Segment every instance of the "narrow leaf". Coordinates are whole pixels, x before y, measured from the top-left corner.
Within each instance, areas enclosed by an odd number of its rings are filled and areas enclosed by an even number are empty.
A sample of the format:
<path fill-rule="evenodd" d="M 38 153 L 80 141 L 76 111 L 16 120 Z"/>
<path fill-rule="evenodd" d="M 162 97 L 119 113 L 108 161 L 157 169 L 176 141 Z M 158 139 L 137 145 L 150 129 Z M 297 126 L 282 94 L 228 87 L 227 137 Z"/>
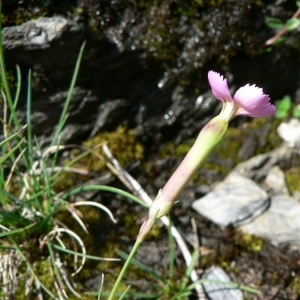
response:
<path fill-rule="evenodd" d="M 281 29 L 284 25 L 282 21 L 278 18 L 266 18 L 265 20 L 265 24 L 272 29 Z"/>

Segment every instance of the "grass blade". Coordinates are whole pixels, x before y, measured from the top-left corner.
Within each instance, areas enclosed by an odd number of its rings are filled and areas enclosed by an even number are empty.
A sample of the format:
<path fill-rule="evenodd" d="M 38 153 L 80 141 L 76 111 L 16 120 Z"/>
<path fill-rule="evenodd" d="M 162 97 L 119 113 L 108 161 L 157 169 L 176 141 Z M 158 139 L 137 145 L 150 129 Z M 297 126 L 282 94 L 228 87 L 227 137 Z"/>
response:
<path fill-rule="evenodd" d="M 93 190 L 100 190 L 118 194 L 123 196 L 136 202 L 144 207 L 148 208 L 150 207 L 138 198 L 131 194 L 120 189 L 108 186 L 100 185 L 88 185 L 86 186 L 79 187 L 72 189 L 73 190 L 67 192 L 60 196 L 63 200 L 65 200 L 71 196 L 81 192 Z"/>
<path fill-rule="evenodd" d="M 171 230 L 172 232 L 172 225 L 171 218 L 170 214 L 168 214 L 169 220 L 168 230 L 169 244 L 169 279 L 170 281 L 173 277 L 174 273 L 174 267 L 175 253 L 174 244 L 174 240 Z"/>
<path fill-rule="evenodd" d="M 59 136 L 65 124 L 67 117 L 67 112 L 70 102 L 74 89 L 76 81 L 78 76 L 80 65 L 82 59 L 83 53 L 85 46 L 85 41 L 81 46 L 80 50 L 76 63 L 75 69 L 73 75 L 70 86 L 67 98 L 64 105 L 62 113 L 60 117 L 56 131 L 52 142 L 51 145 L 59 145 Z"/>
<path fill-rule="evenodd" d="M 160 276 L 151 269 L 142 263 L 137 260 L 133 258 L 132 257 L 131 264 L 132 264 L 139 268 L 148 274 L 152 275 L 153 277 L 162 282 L 165 284 L 167 284 L 167 282 L 164 278 Z M 120 250 L 116 250 L 117 254 L 125 260 L 128 258 L 128 254 Z"/>

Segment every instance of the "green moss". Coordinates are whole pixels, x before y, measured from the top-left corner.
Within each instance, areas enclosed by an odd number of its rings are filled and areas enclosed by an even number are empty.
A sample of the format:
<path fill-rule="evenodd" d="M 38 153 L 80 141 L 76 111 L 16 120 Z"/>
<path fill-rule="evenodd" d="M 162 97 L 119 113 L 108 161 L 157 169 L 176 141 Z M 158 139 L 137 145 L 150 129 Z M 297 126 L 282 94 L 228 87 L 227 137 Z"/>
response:
<path fill-rule="evenodd" d="M 247 52 L 258 55 L 259 41 L 255 35 L 251 25 L 252 19 L 249 7 L 257 6 L 261 6 L 261 2 L 257 1 L 237 1 L 232 3 L 220 0 L 198 1 L 191 0 L 187 1 L 174 1 L 170 6 L 170 1 L 164 1 L 151 1 L 145 9 L 144 16 L 144 24 L 143 31 L 139 33 L 141 44 L 149 54 L 159 59 L 173 62 L 184 49 L 184 56 L 183 61 L 192 68 L 198 65 L 201 66 L 208 57 L 215 56 L 218 60 L 228 62 L 230 58 L 235 55 L 243 49 Z M 195 30 L 190 28 L 197 28 L 197 31 L 207 33 L 200 39 L 196 41 L 197 36 L 192 36 L 188 35 Z M 198 52 L 202 48 L 210 54 Z M 230 14 L 226 13 L 233 10 L 236 13 Z M 181 17 L 187 16 L 186 20 Z M 234 32 L 230 29 L 234 27 Z M 247 34 L 245 36 L 245 30 L 247 30 Z M 137 7 L 142 7 L 137 4 Z M 254 45 L 257 45 L 256 50 Z"/>
<path fill-rule="evenodd" d="M 235 236 L 234 235 L 234 240 L 235 244 L 241 247 L 257 252 L 261 251 L 265 243 L 265 242 L 263 239 L 256 236 L 245 233 L 239 230 L 237 230 Z"/>
<path fill-rule="evenodd" d="M 30 4 L 33 6 L 25 7 L 19 6 L 14 10 L 9 12 L 3 11 L 3 15 L 2 20 L 3 27 L 8 26 L 16 25 L 20 25 L 28 21 L 36 19 L 40 17 L 43 17 L 47 15 L 47 9 L 46 7 L 39 4 L 38 3 L 39 7 L 36 5 L 32 5 L 32 3 Z"/>
<path fill-rule="evenodd" d="M 5 25 L 21 24 L 29 20 L 44 16 L 63 15 L 76 20 L 84 24 L 95 33 L 101 34 L 108 26 L 119 26 L 122 21 L 122 35 L 126 36 L 129 32 L 133 39 L 131 44 L 144 49 L 148 55 L 167 62 L 166 66 L 175 61 L 181 54 L 183 49 L 185 54 L 183 59 L 190 67 L 202 64 L 208 58 L 213 56 L 222 61 L 227 61 L 243 49 L 248 53 L 258 53 L 260 42 L 256 35 L 252 23 L 251 7 L 262 7 L 262 1 L 254 0 L 229 1 L 219 0 L 201 0 L 171 1 L 167 0 L 159 1 L 155 0 L 147 1 L 143 0 L 131 1 L 111 1 L 107 0 L 99 2 L 98 0 L 84 1 L 80 1 L 76 4 L 71 0 L 59 2 L 53 1 L 34 0 L 14 5 L 14 10 L 5 13 Z M 197 32 L 206 32 L 195 45 L 191 42 Z M 207 53 L 199 55 L 199 49 L 204 48 Z M 142 25 L 136 27 L 136 23 Z M 232 14 L 227 13 L 232 10 Z M 234 33 L 231 28 L 235 28 Z"/>
<path fill-rule="evenodd" d="M 79 147 L 71 152 L 69 158 L 64 161 L 63 164 L 85 171 L 90 174 L 98 174 L 107 169 L 106 165 L 105 156 L 101 147 L 103 144 L 107 143 L 111 151 L 120 163 L 121 165 L 125 166 L 131 163 L 142 159 L 144 155 L 144 147 L 137 139 L 134 130 L 129 130 L 123 126 L 119 126 L 115 131 L 107 132 L 102 132 L 84 142 L 83 143 L 83 147 Z M 89 180 L 92 175 L 83 175 L 71 172 L 64 172 L 59 175 L 55 182 L 55 190 L 58 192 L 65 190 L 79 183 Z M 77 161 L 77 157 L 82 156 L 82 158 Z M 72 163 L 75 159 L 76 163 Z"/>
<path fill-rule="evenodd" d="M 195 140 L 191 139 L 183 143 L 176 145 L 175 146 L 173 142 L 169 142 L 165 144 L 159 154 L 159 156 L 163 158 L 171 156 L 178 157 L 185 156 L 193 145 L 194 141 Z"/>
<path fill-rule="evenodd" d="M 286 171 L 285 172 L 286 179 L 288 187 L 290 191 L 291 192 L 300 191 L 300 179 L 299 181 L 300 168 L 298 165 L 297 167 L 293 167 Z"/>
<path fill-rule="evenodd" d="M 123 126 L 119 126 L 116 131 L 110 132 L 102 132 L 84 142 L 83 145 L 89 149 L 94 148 L 102 144 L 107 143 L 111 151 L 122 165 L 125 165 L 131 162 L 142 159 L 143 157 L 144 148 L 142 144 L 138 142 L 134 130 L 129 130 Z M 104 160 L 98 159 L 100 157 L 92 154 L 84 158 L 81 162 L 88 170 L 93 171 L 99 171 L 105 164 Z M 100 147 L 94 151 L 100 155 L 104 155 Z"/>
<path fill-rule="evenodd" d="M 298 276 L 295 276 L 292 280 L 290 284 L 289 283 L 289 287 L 293 289 L 299 297 L 300 295 L 300 281 Z"/>
<path fill-rule="evenodd" d="M 220 159 L 225 159 L 229 157 L 233 160 L 234 164 L 240 163 L 240 159 L 238 157 L 238 151 L 241 145 L 242 136 L 242 132 L 241 129 L 230 127 L 228 130 L 224 139 L 218 146 L 214 151 L 215 152 L 220 156 Z"/>

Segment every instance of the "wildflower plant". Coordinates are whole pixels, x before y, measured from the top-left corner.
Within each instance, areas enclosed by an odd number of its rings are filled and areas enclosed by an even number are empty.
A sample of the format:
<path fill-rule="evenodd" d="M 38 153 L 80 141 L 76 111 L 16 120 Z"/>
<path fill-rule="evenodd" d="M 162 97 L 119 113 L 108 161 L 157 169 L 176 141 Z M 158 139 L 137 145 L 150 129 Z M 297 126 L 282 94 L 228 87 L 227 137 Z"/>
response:
<path fill-rule="evenodd" d="M 84 243 L 79 234 L 70 229 L 57 215 L 63 211 L 69 213 L 80 226 L 84 232 L 88 233 L 87 227 L 82 219 L 79 206 L 94 206 L 106 213 L 112 222 L 116 222 L 113 215 L 106 207 L 99 203 L 91 201 L 72 202 L 72 196 L 91 190 L 106 191 L 122 195 L 149 209 L 148 215 L 141 227 L 131 253 L 127 256 L 120 251 L 120 255 L 127 260 L 107 299 L 112 300 L 118 293 L 118 287 L 128 267 L 132 263 L 152 274 L 158 280 L 164 294 L 171 295 L 169 299 L 183 299 L 191 293 L 197 283 L 187 284 L 197 257 L 195 251 L 177 291 L 171 284 L 174 266 L 174 253 L 173 240 L 170 238 L 170 259 L 169 276 L 167 280 L 152 272 L 144 265 L 133 259 L 135 253 L 157 220 L 165 216 L 176 202 L 180 194 L 207 157 L 224 138 L 230 121 L 236 116 L 243 115 L 254 117 L 261 117 L 274 114 L 276 109 L 270 102 L 270 98 L 259 88 L 253 85 L 247 85 L 239 89 L 232 98 L 225 78 L 212 70 L 208 74 L 208 79 L 215 97 L 224 103 L 220 114 L 204 126 L 191 149 L 165 185 L 160 191 L 150 207 L 131 194 L 116 188 L 100 185 L 83 185 L 59 192 L 55 189 L 56 180 L 63 172 L 72 171 L 71 166 L 81 158 L 94 152 L 95 148 L 88 150 L 65 165 L 59 166 L 60 151 L 66 148 L 61 142 L 63 129 L 67 119 L 69 106 L 78 74 L 84 49 L 84 43 L 80 50 L 64 107 L 57 125 L 51 144 L 44 148 L 35 135 L 31 119 L 32 96 L 31 87 L 31 70 L 28 74 L 27 99 L 27 124 L 21 124 L 16 112 L 21 90 L 21 73 L 19 67 L 16 68 L 17 85 L 13 94 L 8 81 L 3 51 L 0 19 L 0 88 L 3 107 L 3 141 L 0 141 L 0 203 L 1 207 L 0 212 L 0 266 L 4 266 L 0 274 L 0 280 L 3 286 L 0 297 L 12 297 L 20 288 L 20 281 L 24 282 L 24 297 L 43 299 L 44 293 L 55 299 L 66 299 L 68 292 L 80 298 L 72 278 L 81 271 L 87 259 L 100 260 L 110 260 L 104 258 L 88 255 Z M 73 258 L 73 274 L 68 274 L 64 254 Z M 101 299 L 102 285 L 97 298 Z M 127 294 L 129 288 L 121 296 L 120 300 Z M 172 237 L 170 225 L 168 236 Z M 161 290 L 157 295 L 162 296 Z"/>
<path fill-rule="evenodd" d="M 137 250 L 151 229 L 156 220 L 167 214 L 176 202 L 181 192 L 186 186 L 195 173 L 204 162 L 207 157 L 223 139 L 226 133 L 230 120 L 239 115 L 254 117 L 264 117 L 276 113 L 276 107 L 270 103 L 270 97 L 262 92 L 264 91 L 257 86 L 248 84 L 238 89 L 234 96 L 231 96 L 226 79 L 217 72 L 211 71 L 208 74 L 208 79 L 213 93 L 217 99 L 223 102 L 223 108 L 219 115 L 206 124 L 200 132 L 194 144 L 181 163 L 162 189 L 161 189 L 150 207 L 148 216 L 146 220 L 142 225 L 134 246 L 133 247 L 110 295 L 109 300 L 112 300 L 127 268 Z"/>

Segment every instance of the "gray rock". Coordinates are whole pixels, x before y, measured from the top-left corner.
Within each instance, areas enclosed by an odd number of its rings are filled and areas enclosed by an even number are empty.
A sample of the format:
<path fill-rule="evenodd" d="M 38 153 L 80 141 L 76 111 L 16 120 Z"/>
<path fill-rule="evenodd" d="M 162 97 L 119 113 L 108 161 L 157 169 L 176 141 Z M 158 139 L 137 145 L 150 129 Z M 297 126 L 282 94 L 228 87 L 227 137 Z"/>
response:
<path fill-rule="evenodd" d="M 287 186 L 284 173 L 280 168 L 279 166 L 275 166 L 273 167 L 272 167 L 265 180 L 265 184 L 270 188 L 277 194 L 282 194 L 289 195 L 289 191 Z"/>
<path fill-rule="evenodd" d="M 65 18 L 61 17 L 52 17 L 50 18 L 41 18 L 31 21 L 29 21 L 22 25 L 18 26 L 7 27 L 3 29 L 3 45 L 5 49 L 11 49 L 22 48 L 26 51 L 36 49 L 43 49 L 49 47 L 52 42 L 61 38 L 63 35 L 72 33 L 77 35 L 77 40 L 82 34 L 82 27 L 74 22 Z"/>
<path fill-rule="evenodd" d="M 288 195 L 288 190 L 285 184 L 284 175 L 279 167 L 273 167 L 266 179 L 266 184 L 272 189 L 272 193 L 278 194 L 270 199 L 267 193 L 251 180 L 234 171 L 228 175 L 226 179 L 215 187 L 214 190 L 202 198 L 194 202 L 192 206 L 196 211 L 215 223 L 221 226 L 227 226 L 231 224 L 239 228 L 249 234 L 258 236 L 269 240 L 275 245 L 285 243 L 289 244 L 293 248 L 300 249 L 300 203 L 294 198 Z"/>
<path fill-rule="evenodd" d="M 269 198 L 266 192 L 262 189 L 254 182 L 236 172 L 231 172 L 225 180 L 216 186 L 214 190 L 202 198 L 192 203 L 192 206 L 195 210 L 220 226 L 227 226 L 231 224 L 237 225 L 237 223 L 254 218 L 264 212 L 269 205 Z"/>
<path fill-rule="evenodd" d="M 93 129 L 91 133 L 91 136 L 93 136 L 101 129 L 105 126 L 109 126 L 113 121 L 114 120 L 119 119 L 119 117 L 123 114 L 125 110 L 129 110 L 130 106 L 126 99 L 117 99 L 112 101 L 108 101 L 99 106 L 99 113 L 95 124 Z"/>
<path fill-rule="evenodd" d="M 296 201 L 300 202 L 300 191 L 294 191 L 293 193 L 293 197 Z"/>
<path fill-rule="evenodd" d="M 241 290 L 235 288 L 227 282 L 231 282 L 231 279 L 223 269 L 217 266 L 212 266 L 204 272 L 203 277 L 211 280 L 211 282 L 205 281 L 203 284 L 204 289 L 208 296 L 210 300 L 243 300 L 243 294 Z M 215 282 L 219 280 L 221 282 Z"/>
<path fill-rule="evenodd" d="M 243 224 L 240 228 L 247 233 L 261 237 L 266 238 L 276 245 L 283 243 L 289 243 L 293 248 L 300 249 L 300 203 L 296 202 L 293 198 L 286 195 L 277 195 L 272 198 L 270 206 L 268 210 L 247 224 Z"/>
<path fill-rule="evenodd" d="M 88 137 L 85 133 L 92 129 L 92 123 L 96 118 L 93 113 L 97 112 L 98 101 L 97 97 L 89 90 L 82 89 L 76 87 L 69 106 L 68 115 L 68 119 L 69 123 L 64 126 L 62 137 L 62 142 L 69 142 L 78 140 L 84 136 Z M 42 138 L 43 142 L 47 143 L 51 141 L 57 125 L 69 91 L 62 91 L 64 92 L 59 92 L 47 98 L 41 98 L 32 104 L 32 108 L 33 112 L 31 117 L 33 125 L 34 134 Z M 26 123 L 26 111 L 24 110 L 18 112 L 19 119 L 21 123 Z M 107 113 L 108 120 L 112 116 Z"/>
<path fill-rule="evenodd" d="M 293 149 L 289 148 L 287 145 L 283 144 L 283 145 L 267 153 L 261 154 L 254 157 L 246 161 L 241 163 L 233 169 L 244 176 L 255 180 L 256 181 L 266 177 L 272 167 L 283 161 L 289 161 L 293 153 Z"/>
<path fill-rule="evenodd" d="M 287 123 L 282 123 L 278 126 L 277 131 L 280 137 L 286 142 L 289 147 L 293 148 L 300 147 L 300 123 L 299 119 L 292 119 Z"/>
<path fill-rule="evenodd" d="M 85 282 L 86 289 L 87 288 L 88 288 L 92 290 L 99 290 L 100 285 L 101 286 L 103 278 L 103 276 L 104 275 L 100 274 L 96 276 L 91 278 Z"/>

